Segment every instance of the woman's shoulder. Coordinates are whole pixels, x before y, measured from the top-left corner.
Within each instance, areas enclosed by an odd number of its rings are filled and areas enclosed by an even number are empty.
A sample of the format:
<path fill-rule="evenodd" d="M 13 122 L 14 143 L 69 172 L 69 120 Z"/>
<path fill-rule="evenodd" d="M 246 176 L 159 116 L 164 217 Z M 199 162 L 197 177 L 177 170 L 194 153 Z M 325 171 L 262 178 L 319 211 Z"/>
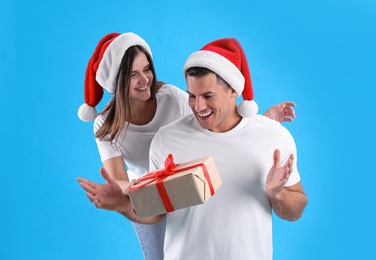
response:
<path fill-rule="evenodd" d="M 96 133 L 101 126 L 102 126 L 105 121 L 107 117 L 108 112 L 104 113 L 99 113 L 95 119 L 94 122 L 94 133 Z"/>
<path fill-rule="evenodd" d="M 161 84 L 158 88 L 157 94 L 160 95 L 168 95 L 176 97 L 184 97 L 184 99 L 187 95 L 187 93 L 183 91 L 183 90 L 172 84 L 165 83 L 161 82 L 164 84 Z"/>

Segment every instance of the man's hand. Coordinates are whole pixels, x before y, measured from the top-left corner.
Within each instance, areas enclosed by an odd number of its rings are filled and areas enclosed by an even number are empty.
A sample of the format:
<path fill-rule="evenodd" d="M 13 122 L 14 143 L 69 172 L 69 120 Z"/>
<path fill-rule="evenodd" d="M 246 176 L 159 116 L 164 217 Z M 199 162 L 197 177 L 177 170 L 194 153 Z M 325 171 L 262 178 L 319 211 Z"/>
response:
<path fill-rule="evenodd" d="M 264 114 L 264 116 L 266 116 L 278 122 L 293 122 L 293 119 L 296 117 L 294 108 L 296 104 L 292 102 L 286 101 L 273 106 L 267 110 Z"/>
<path fill-rule="evenodd" d="M 273 165 L 270 170 L 267 177 L 266 184 L 266 191 L 269 197 L 270 198 L 274 198 L 284 187 L 284 186 L 287 182 L 293 170 L 293 164 L 294 156 L 295 155 L 291 154 L 286 162 L 283 166 L 280 166 L 280 150 L 276 149 L 274 152 L 273 157 Z"/>
<path fill-rule="evenodd" d="M 280 166 L 280 151 L 276 149 L 273 156 L 273 165 L 270 170 L 266 182 L 266 191 L 274 211 L 280 218 L 285 219 L 289 221 L 295 221 L 299 219 L 302 215 L 304 209 L 308 201 L 307 197 L 304 192 L 302 185 L 300 181 L 292 186 L 285 187 L 285 183 L 286 184 L 293 170 L 293 162 L 294 158 L 293 154 L 290 155 L 286 163 L 282 166 Z"/>

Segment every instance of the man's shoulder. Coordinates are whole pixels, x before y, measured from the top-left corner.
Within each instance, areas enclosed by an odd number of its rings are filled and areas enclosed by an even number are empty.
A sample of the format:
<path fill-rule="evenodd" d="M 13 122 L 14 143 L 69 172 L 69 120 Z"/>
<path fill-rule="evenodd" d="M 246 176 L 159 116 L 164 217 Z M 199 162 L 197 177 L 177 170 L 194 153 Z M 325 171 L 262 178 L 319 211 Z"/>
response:
<path fill-rule="evenodd" d="M 285 128 L 281 123 L 269 118 L 269 117 L 263 115 L 259 115 L 259 114 L 252 118 L 252 119 L 258 122 L 260 126 L 272 128 L 279 129 L 281 128 Z"/>
<path fill-rule="evenodd" d="M 254 133 L 254 132 L 265 135 L 275 135 L 280 136 L 285 134 L 289 134 L 289 132 L 287 128 L 279 122 L 278 122 L 263 115 L 257 115 L 253 117 L 246 119 L 246 123 L 243 127 L 250 133 Z M 254 131 L 248 131 L 249 130 L 253 129 L 252 130 Z"/>
<path fill-rule="evenodd" d="M 192 120 L 194 120 L 194 118 L 193 114 L 191 114 L 182 117 L 162 127 L 158 130 L 158 134 L 160 132 L 167 133 L 171 132 L 188 131 L 192 128 Z"/>

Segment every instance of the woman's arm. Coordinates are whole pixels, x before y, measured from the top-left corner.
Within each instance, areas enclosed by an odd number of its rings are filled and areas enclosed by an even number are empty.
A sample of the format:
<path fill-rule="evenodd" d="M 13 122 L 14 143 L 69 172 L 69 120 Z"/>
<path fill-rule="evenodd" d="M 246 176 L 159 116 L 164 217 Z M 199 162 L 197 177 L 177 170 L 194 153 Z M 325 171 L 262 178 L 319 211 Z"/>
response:
<path fill-rule="evenodd" d="M 129 179 L 126 169 L 126 167 L 122 156 L 118 156 L 118 157 L 111 158 L 103 162 L 103 165 L 109 175 L 118 183 L 122 190 L 123 194 L 128 195 Z"/>
<path fill-rule="evenodd" d="M 115 211 L 121 214 L 130 220 L 134 222 L 146 224 L 152 224 L 160 222 L 165 216 L 165 214 L 153 217 L 141 219 L 138 218 L 133 209 L 133 206 L 128 195 L 125 195 L 122 189 L 115 179 L 110 176 L 110 175 L 103 166 L 100 170 L 102 176 L 106 182 L 105 184 L 98 184 L 86 179 L 80 177 L 77 179 L 80 183 L 81 187 L 87 192 L 86 194 L 89 199 L 96 207 L 108 210 Z M 128 180 L 128 184 L 125 188 L 126 193 L 128 193 L 128 189 L 131 184 Z"/>

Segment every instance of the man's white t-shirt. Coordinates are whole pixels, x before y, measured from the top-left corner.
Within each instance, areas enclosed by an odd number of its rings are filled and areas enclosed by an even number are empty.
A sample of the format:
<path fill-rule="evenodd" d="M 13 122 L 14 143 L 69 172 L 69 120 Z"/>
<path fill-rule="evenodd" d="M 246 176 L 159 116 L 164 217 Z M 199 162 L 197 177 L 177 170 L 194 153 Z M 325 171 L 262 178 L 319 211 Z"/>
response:
<path fill-rule="evenodd" d="M 290 133 L 279 123 L 261 115 L 243 119 L 236 127 L 226 133 L 217 133 L 202 129 L 193 115 L 189 115 L 160 129 L 153 139 L 150 150 L 150 165 L 152 170 L 163 168 L 165 160 L 168 154 L 172 154 L 176 163 L 184 162 L 206 156 L 212 156 L 217 167 L 223 183 L 214 196 L 204 204 L 172 212 L 167 214 L 167 222 L 164 253 L 166 259 L 253 259 L 257 260 L 272 259 L 272 209 L 265 190 L 266 182 L 266 177 L 273 163 L 273 153 L 276 148 L 281 149 L 281 164 L 283 164 L 291 152 L 295 155 L 294 170 L 286 186 L 294 185 L 301 180 L 297 167 L 297 157 L 295 143 Z"/>

